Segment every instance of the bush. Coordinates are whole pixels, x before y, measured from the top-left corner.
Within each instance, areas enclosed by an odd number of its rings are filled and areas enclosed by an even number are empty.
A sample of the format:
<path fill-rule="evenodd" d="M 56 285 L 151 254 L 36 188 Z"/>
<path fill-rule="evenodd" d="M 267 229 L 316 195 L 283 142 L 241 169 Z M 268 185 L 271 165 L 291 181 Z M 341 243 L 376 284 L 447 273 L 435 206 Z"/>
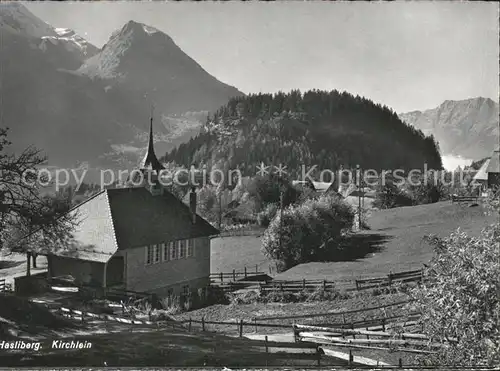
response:
<path fill-rule="evenodd" d="M 277 215 L 271 222 L 263 237 L 262 250 L 265 255 L 275 261 L 279 273 L 298 264 L 322 259 L 328 254 L 334 253 L 340 246 L 340 241 L 344 234 L 352 228 L 354 216 L 353 211 L 350 206 L 335 197 L 325 195 L 316 200 L 309 200 L 299 205 L 292 205 L 283 211 L 283 221 L 281 222 L 281 214 Z"/>
<path fill-rule="evenodd" d="M 277 204 L 272 203 L 274 204 L 268 204 L 257 216 L 257 221 L 259 226 L 267 228 L 272 220 L 274 219 L 278 211 L 278 207 Z"/>
<path fill-rule="evenodd" d="M 216 286 L 211 286 L 207 288 L 206 293 L 206 300 L 205 305 L 207 306 L 219 304 L 223 304 L 224 305 L 229 304 L 229 298 L 221 288 Z"/>
<path fill-rule="evenodd" d="M 375 194 L 375 198 L 373 202 L 373 207 L 381 209 L 387 209 L 404 206 L 409 206 L 413 205 L 413 200 L 411 196 L 406 193 L 395 184 L 392 181 L 388 180 L 386 184 L 378 186 Z"/>
<path fill-rule="evenodd" d="M 160 301 L 162 306 L 165 311 L 166 314 L 170 315 L 174 315 L 182 313 L 184 309 L 181 304 L 180 298 L 178 296 L 174 295 L 172 296 L 166 297 L 161 299 Z"/>
<path fill-rule="evenodd" d="M 500 365 L 500 329 L 498 319 L 500 311 L 500 300 L 498 293 L 500 286 L 500 263 L 498 257 L 498 245 L 500 241 L 500 223 L 484 230 L 479 238 L 471 237 L 458 231 L 445 239 L 429 237 L 436 250 L 435 256 L 424 273 L 424 280 L 421 286 L 411 292 L 416 299 L 421 313 L 424 332 L 430 336 L 434 342 L 444 342 L 448 339 L 456 339 L 456 342 L 451 342 L 449 347 L 441 348 L 436 356 L 429 356 L 428 361 L 434 364 L 459 365 L 463 366 Z"/>

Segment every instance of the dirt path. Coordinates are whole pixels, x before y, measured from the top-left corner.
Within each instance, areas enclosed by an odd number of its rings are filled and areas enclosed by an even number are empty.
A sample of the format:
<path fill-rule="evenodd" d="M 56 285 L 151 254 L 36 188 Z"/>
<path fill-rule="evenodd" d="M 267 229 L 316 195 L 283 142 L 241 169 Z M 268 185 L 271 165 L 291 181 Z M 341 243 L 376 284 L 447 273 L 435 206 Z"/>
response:
<path fill-rule="evenodd" d="M 14 254 L 4 255 L 0 254 L 0 279 L 5 279 L 7 284 L 14 284 L 14 277 L 25 276 L 26 274 L 26 256 L 23 254 Z M 47 271 L 47 259 L 43 256 L 39 256 L 37 259 L 37 268 L 31 268 L 31 274 L 41 273 Z"/>

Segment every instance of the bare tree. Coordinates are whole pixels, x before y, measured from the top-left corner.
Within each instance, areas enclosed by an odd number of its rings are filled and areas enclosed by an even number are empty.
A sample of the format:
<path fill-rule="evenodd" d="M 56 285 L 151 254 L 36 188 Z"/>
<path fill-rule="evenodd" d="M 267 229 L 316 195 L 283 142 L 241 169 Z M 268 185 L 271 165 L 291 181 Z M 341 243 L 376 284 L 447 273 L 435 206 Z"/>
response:
<path fill-rule="evenodd" d="M 47 178 L 39 175 L 38 168 L 47 162 L 45 157 L 41 156 L 40 151 L 30 146 L 19 155 L 7 153 L 6 148 L 12 143 L 7 140 L 7 128 L 0 128 L 0 248 L 13 252 L 25 253 L 27 260 L 27 275 L 30 275 L 30 260 L 33 255 L 51 248 L 68 246 L 72 236 L 72 231 L 77 223 L 77 216 L 73 213 L 67 213 L 70 207 L 68 200 L 42 194 L 40 184 L 46 184 Z"/>

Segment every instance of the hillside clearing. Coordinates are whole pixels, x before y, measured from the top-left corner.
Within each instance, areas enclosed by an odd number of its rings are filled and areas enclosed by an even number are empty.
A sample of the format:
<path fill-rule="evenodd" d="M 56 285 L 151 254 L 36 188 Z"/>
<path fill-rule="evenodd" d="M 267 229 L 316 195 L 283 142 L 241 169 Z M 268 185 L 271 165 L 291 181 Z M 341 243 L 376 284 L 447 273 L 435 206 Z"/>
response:
<path fill-rule="evenodd" d="M 371 230 L 359 232 L 349 241 L 354 252 L 352 261 L 324 262 L 315 262 L 298 265 L 276 276 L 277 279 L 304 279 L 353 280 L 360 277 L 383 276 L 391 271 L 395 272 L 420 268 L 431 259 L 433 252 L 431 246 L 422 238 L 429 234 L 436 234 L 443 237 L 448 235 L 459 227 L 464 232 L 477 236 L 482 229 L 496 220 L 496 215 L 485 215 L 485 210 L 482 206 L 470 207 L 444 201 L 432 204 L 373 211 L 367 222 Z M 269 263 L 261 251 L 261 238 L 253 236 L 216 238 L 212 240 L 212 271 L 230 272 L 234 269 L 241 270 L 246 267 L 253 270 L 257 263 L 260 271 L 268 272 Z"/>

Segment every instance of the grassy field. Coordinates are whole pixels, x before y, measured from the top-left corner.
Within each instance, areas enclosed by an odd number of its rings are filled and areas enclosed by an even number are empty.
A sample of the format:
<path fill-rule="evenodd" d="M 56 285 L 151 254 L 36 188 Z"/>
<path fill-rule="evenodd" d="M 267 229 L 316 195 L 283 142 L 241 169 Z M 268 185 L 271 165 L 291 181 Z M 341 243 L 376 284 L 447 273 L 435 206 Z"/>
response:
<path fill-rule="evenodd" d="M 447 202 L 440 202 L 433 204 L 374 211 L 367 222 L 371 230 L 358 233 L 351 239 L 349 248 L 354 252 L 351 261 L 317 262 L 299 265 L 278 275 L 278 279 L 304 279 L 353 280 L 360 277 L 379 276 L 386 275 L 390 270 L 394 272 L 421 268 L 423 263 L 427 263 L 433 255 L 432 247 L 424 241 L 423 236 L 430 234 L 436 234 L 445 237 L 458 228 L 473 235 L 478 235 L 483 228 L 496 220 L 495 215 L 486 215 L 482 206 L 469 207 Z M 245 266 L 254 270 L 257 263 L 260 271 L 268 272 L 269 263 L 261 251 L 261 238 L 253 236 L 216 238 L 212 240 L 212 272 L 231 272 L 233 268 L 242 270 Z"/>
<path fill-rule="evenodd" d="M 246 266 L 248 270 L 255 271 L 256 264 L 259 271 L 269 273 L 269 261 L 260 250 L 261 246 L 261 236 L 252 236 L 240 236 L 216 238 L 212 239 L 211 244 L 211 272 L 232 272 L 233 268 L 239 271 L 243 271 Z"/>

